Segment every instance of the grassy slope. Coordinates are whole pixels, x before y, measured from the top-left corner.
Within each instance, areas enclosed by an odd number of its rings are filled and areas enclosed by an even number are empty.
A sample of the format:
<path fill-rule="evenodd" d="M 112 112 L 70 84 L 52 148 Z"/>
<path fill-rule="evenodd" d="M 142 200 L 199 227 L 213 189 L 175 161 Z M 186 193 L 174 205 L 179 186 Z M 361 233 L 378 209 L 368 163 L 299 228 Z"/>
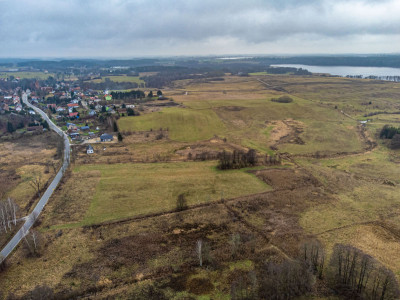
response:
<path fill-rule="evenodd" d="M 94 165 L 77 167 L 74 172 L 101 171 L 101 178 L 83 223 L 87 224 L 151 213 L 175 209 L 177 196 L 181 193 L 185 193 L 189 205 L 218 200 L 222 197 L 229 198 L 266 191 L 270 187 L 254 176 L 241 170 L 225 171 L 216 171 L 214 162 L 196 162 L 192 163 L 173 163 L 139 164 Z"/>
<path fill-rule="evenodd" d="M 169 128 L 169 136 L 172 140 L 181 141 L 190 141 L 205 140 L 213 137 L 215 134 L 218 135 L 225 132 L 224 124 L 219 119 L 217 115 L 211 110 L 194 110 L 178 108 L 167 108 L 162 111 L 144 115 L 137 117 L 131 117 L 121 118 L 118 122 L 119 128 L 123 130 L 140 131 L 154 129 L 164 128 Z"/>
<path fill-rule="evenodd" d="M 362 145 L 357 136 L 355 129 L 356 122 L 345 117 L 333 108 L 317 105 L 309 100 L 294 96 L 294 102 L 289 104 L 276 103 L 269 101 L 273 94 L 259 90 L 254 93 L 247 91 L 236 94 L 233 98 L 229 93 L 225 95 L 221 93 L 215 95 L 208 90 L 204 91 L 200 88 L 207 88 L 202 85 L 195 92 L 191 92 L 188 97 L 183 96 L 175 97 L 187 107 L 185 108 L 167 108 L 162 111 L 144 115 L 138 117 L 122 118 L 118 121 L 120 129 L 136 131 L 163 128 L 169 127 L 169 139 L 185 142 L 190 142 L 207 139 L 217 135 L 225 137 L 230 141 L 249 148 L 253 148 L 263 153 L 269 152 L 269 145 L 268 132 L 272 129 L 267 123 L 268 121 L 292 118 L 304 123 L 304 132 L 300 136 L 305 141 L 304 145 L 287 144 L 281 146 L 282 151 L 301 154 L 319 151 L 344 151 L 348 152 L 360 150 Z"/>

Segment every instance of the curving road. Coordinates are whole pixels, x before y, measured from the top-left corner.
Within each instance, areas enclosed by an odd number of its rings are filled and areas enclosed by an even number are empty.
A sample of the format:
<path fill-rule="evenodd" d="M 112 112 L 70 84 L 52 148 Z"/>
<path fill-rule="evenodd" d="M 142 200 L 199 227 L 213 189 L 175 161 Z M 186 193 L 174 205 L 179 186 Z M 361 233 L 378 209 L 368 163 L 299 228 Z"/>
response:
<path fill-rule="evenodd" d="M 0 262 L 4 260 L 10 254 L 29 231 L 47 203 L 53 192 L 56 188 L 62 178 L 65 171 L 68 167 L 69 163 L 70 145 L 69 140 L 66 134 L 52 122 L 48 116 L 40 109 L 34 106 L 28 102 L 28 96 L 24 93 L 22 97 L 23 102 L 29 107 L 36 111 L 37 113 L 41 115 L 43 119 L 47 121 L 50 129 L 54 131 L 61 136 L 64 140 L 65 149 L 64 150 L 64 158 L 62 166 L 49 186 L 31 213 L 26 217 L 24 225 L 21 228 L 15 235 L 9 243 L 1 250 L 0 255 Z"/>

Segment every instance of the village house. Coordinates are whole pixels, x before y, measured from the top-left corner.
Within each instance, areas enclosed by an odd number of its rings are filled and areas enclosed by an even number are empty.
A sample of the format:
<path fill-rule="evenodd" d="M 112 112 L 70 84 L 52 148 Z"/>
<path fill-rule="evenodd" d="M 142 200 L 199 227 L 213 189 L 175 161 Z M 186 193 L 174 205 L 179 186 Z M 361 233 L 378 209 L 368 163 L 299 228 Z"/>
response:
<path fill-rule="evenodd" d="M 71 103 L 67 104 L 68 108 L 77 108 L 80 106 L 76 103 Z"/>
<path fill-rule="evenodd" d="M 93 154 L 94 152 L 94 150 L 92 146 L 90 145 L 89 144 L 86 148 L 87 155 L 88 154 Z"/>
<path fill-rule="evenodd" d="M 108 142 L 113 141 L 113 135 L 105 133 L 100 136 L 100 141 L 103 142 Z"/>
<path fill-rule="evenodd" d="M 69 131 L 70 130 L 76 131 L 78 128 L 75 124 L 71 123 L 67 123 L 67 127 Z"/>
<path fill-rule="evenodd" d="M 78 113 L 79 112 L 70 112 L 69 115 L 70 118 L 79 118 Z"/>
<path fill-rule="evenodd" d="M 81 138 L 80 139 L 80 134 L 78 133 L 70 133 L 69 135 L 72 141 L 73 140 L 80 140 Z"/>
<path fill-rule="evenodd" d="M 15 107 L 15 111 L 20 112 L 22 111 L 22 105 L 21 104 L 17 104 Z"/>

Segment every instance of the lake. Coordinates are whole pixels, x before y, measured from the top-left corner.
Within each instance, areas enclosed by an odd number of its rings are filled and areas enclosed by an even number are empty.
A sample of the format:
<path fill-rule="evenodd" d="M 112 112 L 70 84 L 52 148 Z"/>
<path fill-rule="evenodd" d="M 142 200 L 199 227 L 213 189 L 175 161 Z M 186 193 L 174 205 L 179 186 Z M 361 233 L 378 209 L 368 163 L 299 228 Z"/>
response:
<path fill-rule="evenodd" d="M 316 66 L 296 64 L 278 64 L 276 65 L 272 65 L 270 66 L 283 67 L 289 67 L 306 69 L 313 73 L 328 73 L 332 75 L 346 76 L 348 75 L 352 76 L 356 76 L 361 75 L 362 77 L 375 76 L 379 77 L 394 76 L 400 76 L 400 68 L 376 67 L 364 67 L 342 66 Z"/>

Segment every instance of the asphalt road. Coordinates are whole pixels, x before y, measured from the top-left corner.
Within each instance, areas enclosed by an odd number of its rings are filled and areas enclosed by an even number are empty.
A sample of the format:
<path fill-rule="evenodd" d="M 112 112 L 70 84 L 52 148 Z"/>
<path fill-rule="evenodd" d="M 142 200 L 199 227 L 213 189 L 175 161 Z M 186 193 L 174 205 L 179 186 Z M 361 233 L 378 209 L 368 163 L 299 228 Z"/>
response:
<path fill-rule="evenodd" d="M 64 146 L 65 144 L 63 165 L 62 166 L 33 210 L 28 216 L 24 224 L 21 228 L 15 235 L 9 243 L 1 250 L 0 255 L 0 262 L 9 256 L 10 254 L 29 231 L 47 203 L 63 176 L 64 171 L 68 168 L 69 163 L 70 151 L 70 145 L 69 140 L 66 134 L 51 121 L 47 115 L 43 111 L 36 107 L 32 105 L 28 102 L 28 96 L 24 93 L 22 97 L 23 102 L 37 113 L 41 115 L 43 119 L 47 121 L 51 130 L 55 131 L 58 134 L 64 139 Z"/>

